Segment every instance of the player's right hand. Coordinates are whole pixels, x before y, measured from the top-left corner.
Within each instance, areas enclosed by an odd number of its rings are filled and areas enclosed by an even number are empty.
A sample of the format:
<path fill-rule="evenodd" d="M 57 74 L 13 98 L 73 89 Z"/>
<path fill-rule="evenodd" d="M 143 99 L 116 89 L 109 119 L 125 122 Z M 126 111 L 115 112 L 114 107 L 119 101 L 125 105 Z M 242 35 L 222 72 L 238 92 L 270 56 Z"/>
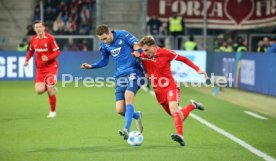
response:
<path fill-rule="evenodd" d="M 81 66 L 82 69 L 91 69 L 93 67 L 91 65 L 87 63 L 83 63 Z"/>
<path fill-rule="evenodd" d="M 208 74 L 204 71 L 200 69 L 196 72 L 199 74 L 203 74 L 207 80 L 208 78 L 209 80 Z"/>
<path fill-rule="evenodd" d="M 26 60 L 24 63 L 24 67 L 28 66 L 28 62 Z"/>
<path fill-rule="evenodd" d="M 140 57 L 140 53 L 138 51 L 134 51 L 132 54 L 134 57 L 139 58 Z"/>

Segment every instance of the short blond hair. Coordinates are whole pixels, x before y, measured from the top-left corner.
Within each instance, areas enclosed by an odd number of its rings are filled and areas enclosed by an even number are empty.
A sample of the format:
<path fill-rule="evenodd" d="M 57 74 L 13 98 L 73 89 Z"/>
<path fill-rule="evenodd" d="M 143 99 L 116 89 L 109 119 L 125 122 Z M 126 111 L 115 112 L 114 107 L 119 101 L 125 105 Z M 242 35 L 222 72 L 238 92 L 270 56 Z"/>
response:
<path fill-rule="evenodd" d="M 151 36 L 146 36 L 142 38 L 139 42 L 140 45 L 142 46 L 146 45 L 149 46 L 156 45 L 156 43 L 153 37 Z"/>

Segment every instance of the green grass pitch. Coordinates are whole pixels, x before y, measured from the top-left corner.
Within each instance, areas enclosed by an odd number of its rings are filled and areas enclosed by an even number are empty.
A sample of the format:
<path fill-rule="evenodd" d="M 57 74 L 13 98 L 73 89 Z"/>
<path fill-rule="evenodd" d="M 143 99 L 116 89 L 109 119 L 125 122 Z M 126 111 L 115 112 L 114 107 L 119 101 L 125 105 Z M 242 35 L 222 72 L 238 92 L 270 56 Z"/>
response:
<path fill-rule="evenodd" d="M 144 134 L 144 142 L 142 146 L 136 147 L 131 147 L 117 134 L 117 130 L 123 127 L 124 123 L 123 118 L 115 113 L 114 88 L 99 88 L 75 87 L 71 84 L 61 88 L 59 83 L 59 92 L 57 95 L 57 117 L 53 119 L 46 119 L 49 110 L 47 94 L 39 96 L 34 92 L 33 82 L 6 82 L 0 81 L 0 161 L 114 161 L 181 161 L 185 160 L 190 161 L 219 161 L 223 160 L 228 161 L 257 161 L 264 160 L 222 135 L 216 132 L 192 118 L 188 118 L 184 123 L 184 133 L 187 146 L 181 147 L 170 139 L 170 134 L 175 132 L 172 119 L 166 114 L 153 96 L 148 93 L 141 90 L 138 93 L 135 102 L 135 109 L 143 111 Z M 207 94 L 200 93 L 192 88 L 182 88 L 181 105 L 186 105 L 191 97 L 203 103 L 207 107 L 206 111 L 193 111 L 193 113 L 239 138 L 258 149 L 276 159 L 276 119 L 268 116 L 268 120 L 260 120 L 245 114 L 243 111 L 248 110 L 247 107 L 240 106 Z M 135 129 L 134 121 L 131 128 Z"/>

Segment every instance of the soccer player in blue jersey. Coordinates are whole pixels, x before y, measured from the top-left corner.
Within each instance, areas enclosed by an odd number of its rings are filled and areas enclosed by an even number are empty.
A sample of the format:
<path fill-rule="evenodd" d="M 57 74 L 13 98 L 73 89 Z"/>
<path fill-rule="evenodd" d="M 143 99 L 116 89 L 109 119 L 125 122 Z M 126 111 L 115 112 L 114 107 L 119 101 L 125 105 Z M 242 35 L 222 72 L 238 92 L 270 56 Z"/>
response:
<path fill-rule="evenodd" d="M 136 93 L 144 82 L 142 81 L 145 79 L 138 79 L 144 77 L 143 70 L 140 63 L 136 58 L 132 56 L 132 53 L 137 51 L 140 48 L 138 44 L 138 39 L 128 32 L 124 30 L 115 30 L 111 31 L 107 25 L 101 25 L 96 28 L 96 34 L 98 38 L 102 41 L 100 50 L 102 58 L 97 62 L 93 64 L 83 63 L 80 68 L 87 69 L 92 69 L 101 68 L 107 65 L 109 60 L 109 56 L 112 56 L 116 68 L 115 72 L 116 88 L 116 109 L 117 113 L 125 117 L 125 125 L 124 129 L 118 131 L 125 141 L 127 139 L 133 117 L 136 121 L 137 130 L 141 132 L 143 131 L 143 126 L 141 121 L 142 113 L 134 110 L 134 98 Z"/>

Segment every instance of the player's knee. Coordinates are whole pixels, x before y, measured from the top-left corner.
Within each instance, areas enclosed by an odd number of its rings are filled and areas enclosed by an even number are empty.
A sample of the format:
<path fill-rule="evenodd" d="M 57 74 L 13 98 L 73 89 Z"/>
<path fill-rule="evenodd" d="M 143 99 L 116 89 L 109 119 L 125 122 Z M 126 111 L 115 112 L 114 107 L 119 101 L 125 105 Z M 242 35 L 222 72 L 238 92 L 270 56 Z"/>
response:
<path fill-rule="evenodd" d="M 40 95 L 44 93 L 44 90 L 40 89 L 36 89 L 37 94 Z"/>
<path fill-rule="evenodd" d="M 133 104 L 134 96 L 135 95 L 129 94 L 125 94 L 125 103 L 128 104 Z"/>
<path fill-rule="evenodd" d="M 125 116 L 125 112 L 119 111 L 117 111 L 118 114 L 122 116 Z"/>
<path fill-rule="evenodd" d="M 175 115 L 176 111 L 172 110 L 170 112 L 171 116 Z"/>
<path fill-rule="evenodd" d="M 55 90 L 53 89 L 48 89 L 48 95 L 50 96 L 55 95 Z"/>

